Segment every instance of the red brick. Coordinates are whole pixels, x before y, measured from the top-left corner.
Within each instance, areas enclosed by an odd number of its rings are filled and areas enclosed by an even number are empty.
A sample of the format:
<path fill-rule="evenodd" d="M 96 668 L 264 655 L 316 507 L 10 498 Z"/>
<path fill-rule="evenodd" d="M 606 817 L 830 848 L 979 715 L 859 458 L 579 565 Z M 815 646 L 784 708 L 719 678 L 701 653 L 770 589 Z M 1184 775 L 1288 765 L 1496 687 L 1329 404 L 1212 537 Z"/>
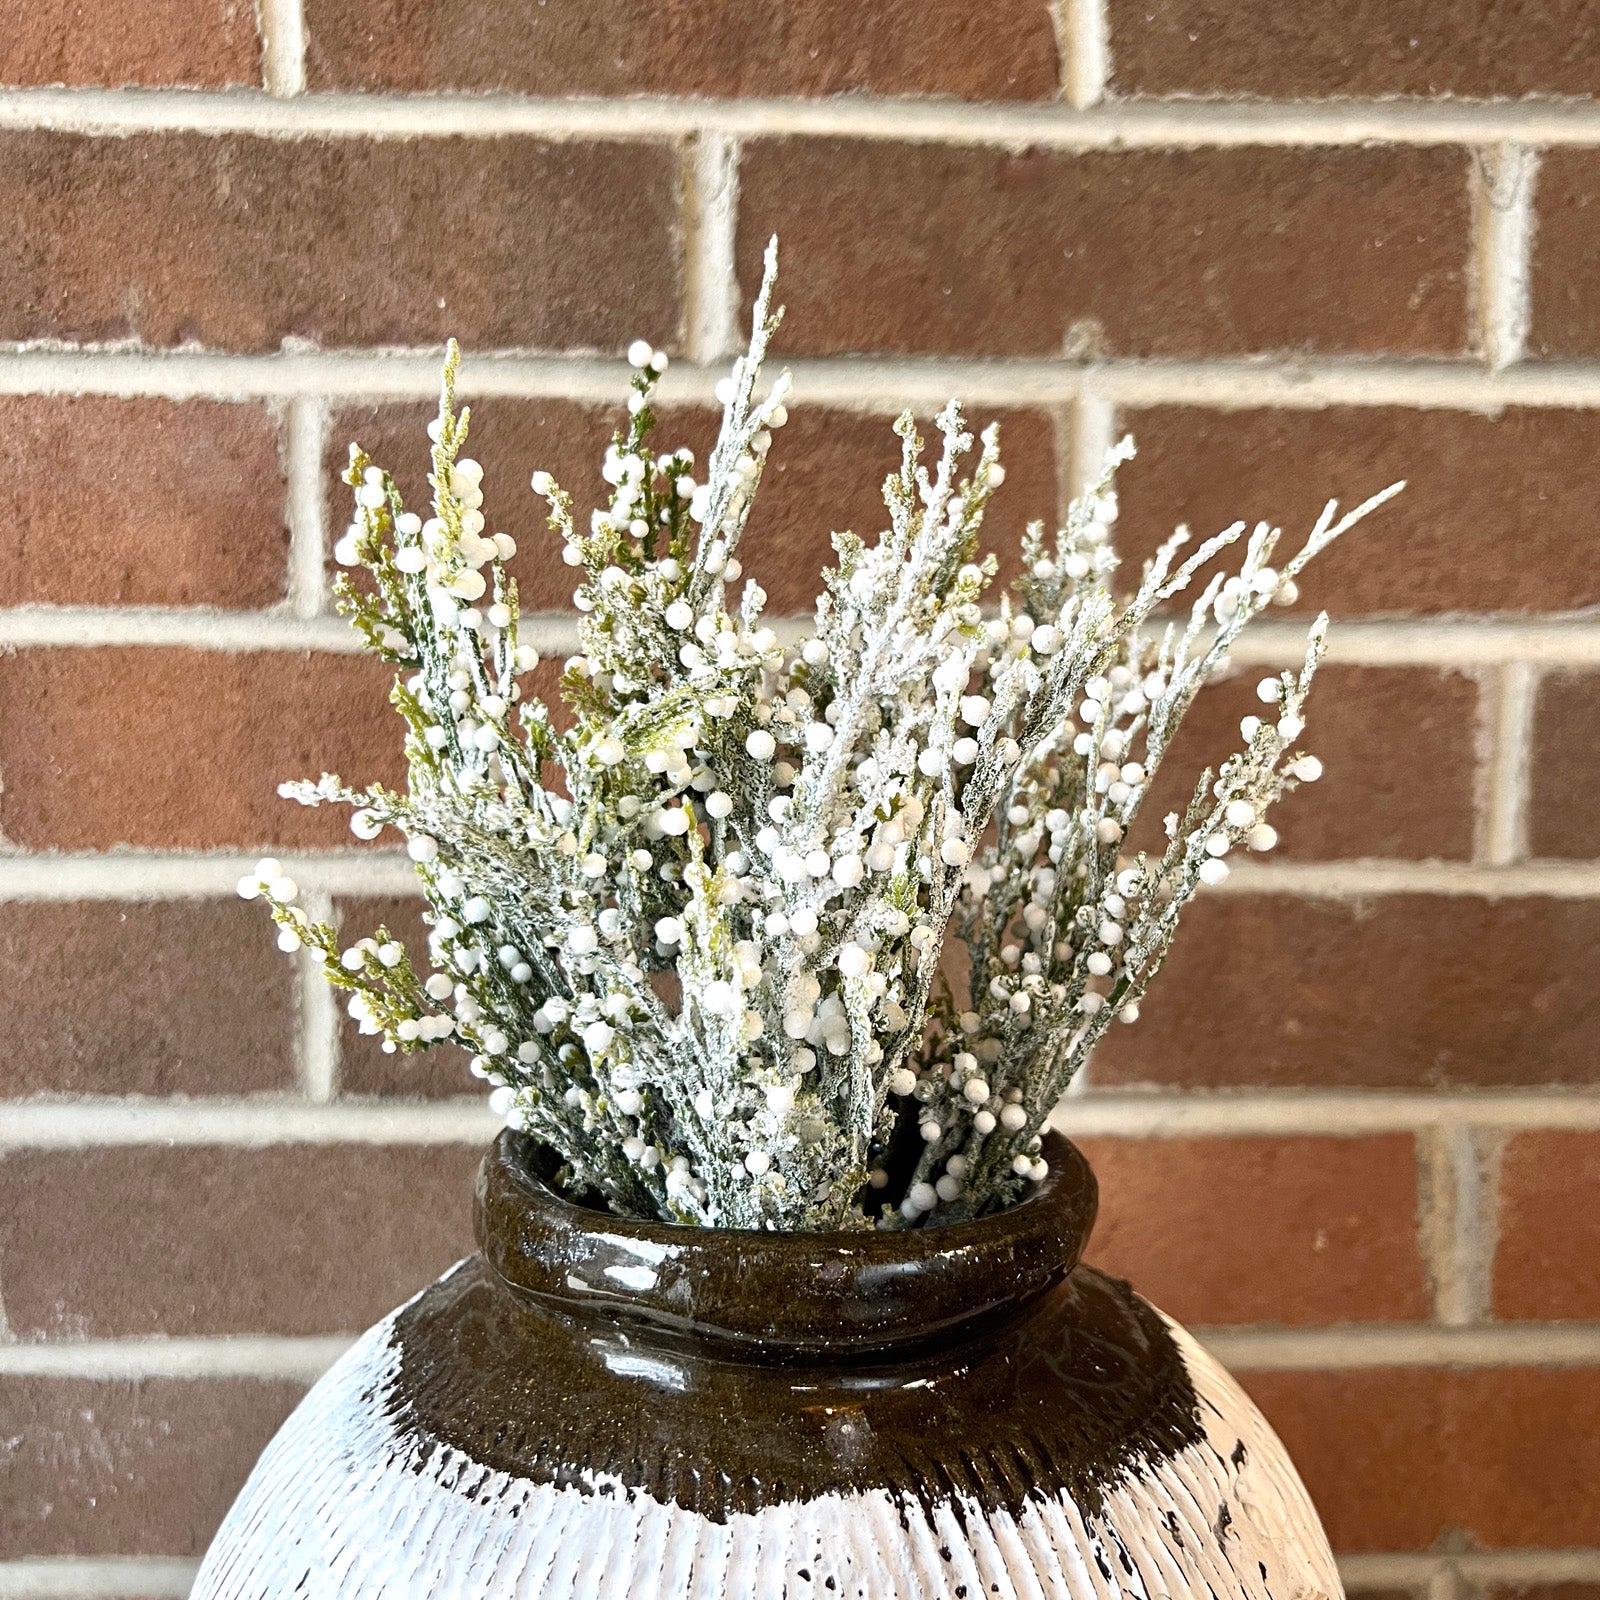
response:
<path fill-rule="evenodd" d="M 486 1087 L 467 1072 L 468 1056 L 449 1043 L 414 1054 L 384 1054 L 379 1039 L 362 1034 L 346 1013 L 343 993 L 339 997 L 340 1016 L 338 1086 L 341 1097 L 438 1098 L 466 1095 L 482 1097 Z M 407 946 L 419 973 L 428 970 L 427 928 L 422 919 L 420 898 L 342 899 L 336 906 L 341 934 L 348 943 L 370 934 L 381 925 Z"/>
<path fill-rule="evenodd" d="M 1407 1369 L 1239 1374 L 1287 1446 L 1312 1496 L 1331 1542 L 1341 1552 L 1422 1550 L 1449 1536 L 1472 1548 L 1559 1547 L 1588 1545 L 1600 1520 L 1600 1371 L 1589 1369 Z"/>
<path fill-rule="evenodd" d="M 286 565 L 285 490 L 276 423 L 262 407 L 204 401 L 20 396 L 0 398 L 0 604 L 181 605 L 264 607 L 284 598 Z"/>
<path fill-rule="evenodd" d="M 760 279 L 759 254 L 774 230 L 785 246 L 783 347 L 809 355 L 871 350 L 1023 356 L 1118 354 L 1174 357 L 1282 350 L 1452 354 L 1468 345 L 1465 263 L 1470 256 L 1466 159 L 1459 151 L 1433 148 L 1231 149 L 1009 154 L 989 149 L 818 140 L 753 142 L 742 161 L 738 262 L 741 285 L 750 294 Z"/>
<path fill-rule="evenodd" d="M 745 572 L 766 587 L 770 616 L 810 614 L 820 589 L 822 569 L 835 561 L 829 534 L 848 528 L 870 539 L 885 523 L 882 482 L 898 466 L 900 447 L 889 417 L 797 404 L 774 445 L 740 553 Z M 600 461 L 622 415 L 619 408 L 492 397 L 474 405 L 469 448 L 486 466 L 484 514 L 520 544 L 512 564 L 524 610 L 570 610 L 575 574 L 553 558 L 556 542 L 528 485 L 533 467 L 549 470 L 574 497 L 580 519 L 609 492 L 599 477 Z M 1038 412 L 977 412 L 974 424 L 1000 421 L 1008 481 L 992 505 L 982 544 L 1000 556 L 1002 580 L 1016 572 L 1023 526 L 1032 519 L 1055 520 L 1058 496 L 1052 419 Z M 373 406 L 343 410 L 334 416 L 327 463 L 330 525 L 340 528 L 349 516 L 349 490 L 338 479 L 352 438 L 395 474 L 408 503 L 427 499 L 426 425 L 431 406 Z M 688 443 L 701 463 L 715 436 L 715 419 L 705 410 L 675 410 L 665 413 L 657 439 L 662 449 Z"/>
<path fill-rule="evenodd" d="M 1426 1318 L 1431 1304 L 1417 1230 L 1418 1182 L 1414 1143 L 1408 1135 L 1362 1138 L 1091 1138 L 1078 1141 L 1092 1161 L 1101 1191 L 1100 1213 L 1087 1255 L 1092 1264 L 1132 1280 L 1140 1292 L 1181 1321 L 1199 1324 L 1264 1323 L 1297 1325 Z"/>
<path fill-rule="evenodd" d="M 289 1380 L 209 1379 L 112 1381 L 9 1375 L 0 1385 L 0 1428 L 9 1445 L 0 1467 L 0 1551 L 7 1559 L 110 1556 L 199 1557 L 263 1447 L 301 1397 L 302 1386 Z"/>
<path fill-rule="evenodd" d="M 1094 1084 L 1405 1088 L 1595 1084 L 1600 1078 L 1593 1042 L 1600 1015 L 1592 952 L 1600 938 L 1600 902 L 1527 898 L 1496 901 L 1449 895 L 1397 895 L 1345 902 L 1252 893 L 1220 893 L 1194 903 L 1135 1026 L 1112 1030 L 1091 1063 Z"/>
<path fill-rule="evenodd" d="M 1120 95 L 1223 95 L 1295 98 L 1331 96 L 1463 96 L 1490 98 L 1536 95 L 1590 95 L 1596 90 L 1595 55 L 1600 46 L 1600 24 L 1587 0 L 1355 0 L 1345 5 L 1323 0 L 1287 9 L 1259 0 L 1185 0 L 1157 5 L 1148 0 L 1112 0 L 1108 20 L 1113 91 Z"/>
<path fill-rule="evenodd" d="M 1600 420 L 1592 412 L 1512 409 L 1493 417 L 1464 412 L 1386 407 L 1286 411 L 1153 407 L 1124 414 L 1119 426 L 1135 435 L 1140 454 L 1118 475 L 1123 514 L 1118 530 L 1126 560 L 1140 561 L 1181 522 L 1203 537 L 1239 519 L 1283 527 L 1282 555 L 1299 550 L 1327 498 L 1347 509 L 1396 480 L 1407 480 L 1406 491 L 1318 557 L 1305 576 L 1300 610 L 1359 616 L 1575 610 L 1600 604 L 1600 578 L 1579 535 L 1600 490 Z"/>
<path fill-rule="evenodd" d="M 1381 858 L 1467 858 L 1473 848 L 1477 684 L 1461 673 L 1429 669 L 1324 666 L 1310 696 L 1303 746 L 1324 761 L 1325 775 L 1314 785 L 1300 785 L 1282 800 L 1271 818 L 1283 841 L 1274 853 L 1294 859 Z M 1184 811 L 1203 769 L 1213 769 L 1243 746 L 1241 719 L 1264 711 L 1255 689 L 1267 669 L 1242 669 L 1230 679 L 1209 685 L 1194 703 L 1168 753 L 1134 832 L 1134 845 L 1162 849 L 1161 820 L 1168 811 Z"/>
<path fill-rule="evenodd" d="M 120 341 L 269 351 L 289 337 L 327 344 L 433 344 L 453 333 L 472 346 L 616 348 L 634 333 L 670 344 L 679 325 L 678 166 L 672 151 L 648 144 L 548 143 L 533 139 L 295 140 L 176 133 L 103 138 L 45 132 L 15 132 L 0 137 L 0 263 L 5 263 L 0 340 Z"/>
<path fill-rule="evenodd" d="M 1540 683 L 1536 703 L 1528 846 L 1535 857 L 1588 858 L 1600 856 L 1600 813 L 1594 800 L 1600 789 L 1600 674 L 1551 673 Z"/>
<path fill-rule="evenodd" d="M 40 0 L 12 9 L 0 39 L 0 83 L 9 86 L 174 86 L 215 88 L 260 83 L 259 48 L 255 7 L 246 0 L 121 0 L 115 4 L 85 4 L 83 0 Z"/>
<path fill-rule="evenodd" d="M 154 648 L 31 649 L 0 659 L 0 769 L 5 775 L 0 824 L 11 843 L 30 849 L 101 849 L 121 844 L 157 848 L 349 845 L 348 816 L 342 807 L 305 808 L 276 794 L 280 781 L 336 771 L 352 783 L 400 780 L 403 725 L 386 701 L 393 669 L 355 655 L 241 654 Z"/>
<path fill-rule="evenodd" d="M 128 1146 L 72 1151 L 15 1151 L 0 1160 L 0 1259 L 10 1331 L 20 1338 L 246 1334 L 317 1335 L 360 1331 L 472 1250 L 472 1182 L 482 1151 L 471 1146 L 275 1145 L 262 1148 Z"/>
<path fill-rule="evenodd" d="M 150 902 L 0 903 L 0 986 L 7 995 L 8 1039 L 0 1085 L 3 1095 L 229 1095 L 293 1089 L 295 1021 L 293 964 L 273 947 L 259 911 L 235 900 Z"/>
<path fill-rule="evenodd" d="M 1533 354 L 1544 356 L 1590 356 L 1600 349 L 1600 155 L 1582 148 L 1544 151 L 1536 180 L 1535 197 L 1536 218 L 1531 277 L 1532 310 L 1528 344 Z"/>
<path fill-rule="evenodd" d="M 1495 1315 L 1508 1318 L 1600 1320 L 1600 1135 L 1585 1131 L 1537 1130 L 1510 1134 L 1505 1141 L 1500 1166 L 1493 1300 Z"/>
<path fill-rule="evenodd" d="M 750 6 L 745 0 L 701 0 L 693 6 L 651 6 L 640 0 L 546 0 L 535 8 L 507 0 L 459 0 L 447 7 L 421 7 L 398 0 L 309 0 L 309 76 L 315 89 L 497 90 L 548 95 L 824 95 L 855 91 L 892 95 L 934 94 L 999 100 L 1052 98 L 1058 89 L 1058 54 L 1048 9 L 1040 0 L 998 0 L 977 11 L 958 0 L 865 0 L 819 0 L 775 10 Z"/>

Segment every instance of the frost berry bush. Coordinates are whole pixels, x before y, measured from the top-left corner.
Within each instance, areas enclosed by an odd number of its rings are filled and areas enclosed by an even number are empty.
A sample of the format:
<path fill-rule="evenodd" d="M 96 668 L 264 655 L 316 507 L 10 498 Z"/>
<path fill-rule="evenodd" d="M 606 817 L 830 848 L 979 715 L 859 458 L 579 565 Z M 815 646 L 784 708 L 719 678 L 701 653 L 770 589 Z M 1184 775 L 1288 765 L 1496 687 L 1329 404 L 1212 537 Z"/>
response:
<path fill-rule="evenodd" d="M 691 452 L 655 449 L 652 395 L 667 358 L 637 343 L 627 421 L 605 455 L 606 504 L 584 523 L 546 473 L 532 479 L 578 584 L 580 646 L 560 678 L 569 726 L 522 688 L 538 656 L 520 640 L 510 537 L 484 532 L 480 465 L 463 455 L 469 417 L 453 405 L 453 345 L 432 436 L 432 516 L 405 510 L 391 477 L 352 447 L 356 517 L 336 553 L 371 581 L 339 580 L 338 601 L 371 650 L 399 669 L 391 698 L 406 723 L 409 792 L 352 789 L 335 776 L 284 787 L 305 804 L 348 803 L 359 839 L 398 829 L 420 876 L 431 929 L 426 972 L 384 930 L 349 947 L 296 904 L 296 886 L 268 861 L 240 889 L 268 900 L 285 950 L 311 946 L 364 1029 L 407 1052 L 451 1038 L 468 1047 L 500 1113 L 559 1157 L 558 1182 L 623 1214 L 708 1226 L 799 1230 L 946 1223 L 1012 1204 L 1044 1175 L 1040 1136 L 1046 1117 L 1113 1019 L 1132 1022 L 1194 893 L 1226 877 L 1232 852 L 1272 848 L 1271 806 L 1321 767 L 1297 748 L 1327 619 L 1311 627 L 1303 668 L 1262 682 L 1263 713 L 1242 723 L 1243 746 L 1166 821 L 1162 853 L 1128 853 L 1127 835 L 1185 712 L 1239 634 L 1271 601 L 1292 599 L 1304 564 L 1400 486 L 1340 517 L 1330 502 L 1299 553 L 1274 566 L 1277 530 L 1237 523 L 1185 556 L 1182 530 L 1150 562 L 1131 598 L 1113 598 L 1116 451 L 1055 537 L 1027 528 L 1022 579 L 986 610 L 994 559 L 977 559 L 977 531 L 1003 475 L 993 426 L 975 443 L 953 402 L 938 416 L 938 456 L 927 463 L 910 414 L 897 421 L 902 465 L 884 486 L 888 527 L 873 542 L 842 532 L 809 633 L 789 643 L 761 619 L 765 595 L 742 571 L 737 550 L 790 389 L 787 373 L 760 395 L 776 254 L 770 250 L 748 351 L 718 388 L 722 428 L 700 478 Z M 940 960 L 952 930 L 969 958 L 959 991 Z M 1202 568 L 1242 539 L 1242 563 L 1201 581 Z M 1164 620 L 1168 601 L 1199 583 L 1186 617 Z"/>

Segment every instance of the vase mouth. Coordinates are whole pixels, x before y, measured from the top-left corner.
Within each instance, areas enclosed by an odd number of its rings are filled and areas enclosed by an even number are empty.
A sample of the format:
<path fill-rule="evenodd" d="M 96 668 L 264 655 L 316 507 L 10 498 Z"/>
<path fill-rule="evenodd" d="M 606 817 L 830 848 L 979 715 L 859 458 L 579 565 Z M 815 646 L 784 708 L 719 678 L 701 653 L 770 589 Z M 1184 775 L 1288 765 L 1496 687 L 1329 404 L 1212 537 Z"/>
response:
<path fill-rule="evenodd" d="M 1098 1207 L 1096 1182 L 1085 1156 L 1062 1135 L 1050 1131 L 1043 1140 L 1050 1173 L 1029 1198 L 992 1216 L 945 1226 L 892 1231 L 784 1232 L 705 1228 L 623 1218 L 577 1205 L 556 1192 L 541 1176 L 541 1146 L 507 1129 L 489 1150 L 479 1170 L 475 1229 L 484 1257 L 502 1284 L 521 1301 L 544 1311 L 623 1328 L 644 1342 L 722 1352 L 733 1358 L 821 1363 L 936 1345 L 993 1328 L 1065 1278 L 1078 1265 Z"/>

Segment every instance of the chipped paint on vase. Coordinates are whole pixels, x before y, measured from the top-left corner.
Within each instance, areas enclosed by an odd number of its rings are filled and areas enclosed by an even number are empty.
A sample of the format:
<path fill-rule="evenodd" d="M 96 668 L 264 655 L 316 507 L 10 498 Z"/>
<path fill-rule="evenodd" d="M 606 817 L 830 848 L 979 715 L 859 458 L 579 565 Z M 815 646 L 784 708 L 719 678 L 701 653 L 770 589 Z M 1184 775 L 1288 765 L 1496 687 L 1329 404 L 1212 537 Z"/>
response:
<path fill-rule="evenodd" d="M 464 1262 L 367 1333 L 315 1386 L 266 1450 L 205 1557 L 192 1600 L 538 1597 L 542 1600 L 1155 1600 L 1191 1594 L 1215 1600 L 1340 1600 L 1339 1580 L 1316 1514 L 1282 1446 L 1242 1389 L 1188 1336 L 1117 1281 L 1077 1264 L 1096 1208 L 1093 1176 L 1075 1148 L 1053 1136 L 1050 1179 L 1032 1201 L 983 1221 L 901 1234 L 744 1234 L 621 1221 L 571 1205 L 543 1184 L 538 1154 L 508 1135 L 486 1157 L 477 1195 L 480 1254 Z"/>

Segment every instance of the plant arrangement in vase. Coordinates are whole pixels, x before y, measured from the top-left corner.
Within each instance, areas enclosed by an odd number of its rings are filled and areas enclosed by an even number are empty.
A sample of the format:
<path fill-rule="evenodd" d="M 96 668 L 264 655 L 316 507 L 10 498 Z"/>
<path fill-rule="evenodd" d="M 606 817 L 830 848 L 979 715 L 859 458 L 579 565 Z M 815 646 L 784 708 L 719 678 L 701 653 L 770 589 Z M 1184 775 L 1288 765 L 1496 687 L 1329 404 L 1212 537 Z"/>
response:
<path fill-rule="evenodd" d="M 1272 806 L 1321 767 L 1299 744 L 1327 617 L 1310 626 L 1302 667 L 1264 680 L 1234 756 L 1199 777 L 1153 850 L 1133 850 L 1129 836 L 1187 710 L 1247 626 L 1270 604 L 1294 599 L 1305 563 L 1398 490 L 1397 484 L 1341 516 L 1331 501 L 1299 550 L 1279 561 L 1277 529 L 1236 523 L 1192 549 L 1180 529 L 1118 599 L 1115 470 L 1133 451 L 1121 443 L 1055 535 L 1027 527 L 1020 578 L 996 596 L 978 532 L 1004 477 L 996 428 L 974 440 L 956 403 L 942 410 L 930 459 L 909 412 L 897 421 L 902 465 L 884 484 L 887 527 L 874 541 L 840 532 L 811 625 L 797 637 L 763 621 L 764 591 L 741 571 L 740 540 L 790 393 L 787 372 L 763 392 L 776 252 L 769 247 L 748 350 L 719 387 L 721 430 L 706 462 L 657 446 L 653 394 L 667 357 L 636 343 L 627 418 L 604 456 L 605 503 L 585 520 L 546 472 L 532 477 L 564 559 L 578 572 L 579 645 L 560 677 L 567 722 L 523 688 L 539 657 L 519 636 L 512 539 L 484 531 L 480 466 L 466 455 L 469 415 L 454 406 L 454 346 L 432 435 L 431 516 L 405 509 L 392 477 L 352 446 L 355 517 L 336 554 L 368 581 L 339 580 L 338 601 L 371 650 L 398 669 L 392 698 L 405 723 L 410 789 L 352 788 L 333 775 L 283 789 L 304 804 L 347 803 L 358 838 L 398 829 L 417 868 L 431 929 L 426 968 L 384 930 L 350 945 L 296 904 L 296 886 L 269 860 L 239 888 L 269 902 L 285 950 L 310 945 L 363 1028 L 408 1053 L 448 1038 L 466 1047 L 506 1121 L 556 1154 L 563 1191 L 597 1198 L 616 1215 L 712 1227 L 802 1231 L 942 1225 L 1004 1209 L 1046 1177 L 1045 1120 L 1108 1026 L 1133 1022 L 1191 898 L 1226 877 L 1233 854 L 1273 848 Z M 964 975 L 943 958 L 952 935 L 965 949 Z"/>
<path fill-rule="evenodd" d="M 405 509 L 391 476 L 353 448 L 354 522 L 338 543 L 340 607 L 396 674 L 392 697 L 406 724 L 407 792 L 323 779 L 284 786 L 294 799 L 349 805 L 358 838 L 398 831 L 418 869 L 430 931 L 425 963 L 383 929 L 350 944 L 306 913 L 279 863 L 264 860 L 239 888 L 268 902 L 285 950 L 309 947 L 362 1026 L 395 1052 L 462 1043 L 508 1125 L 481 1163 L 474 1209 L 479 1250 L 367 1332 L 309 1392 L 261 1457 L 201 1566 L 194 1600 L 520 1595 L 863 1600 L 1148 1600 L 1148 1596 L 1338 1597 L 1334 1559 L 1286 1453 L 1248 1397 L 1177 1325 L 1081 1259 L 1098 1203 L 1089 1163 L 1046 1119 L 1108 1026 L 1133 1021 L 1189 903 L 1242 853 L 1273 848 L 1272 806 L 1321 767 L 1299 746 L 1327 619 L 1311 625 L 1301 666 L 1263 680 L 1237 750 L 1157 827 L 1136 825 L 1192 701 L 1267 605 L 1292 598 L 1304 564 L 1396 490 L 1341 516 L 1332 502 L 1287 560 L 1272 527 L 1238 523 L 1192 549 L 1181 530 L 1125 585 L 1112 544 L 1120 445 L 1056 534 L 1028 527 L 1017 581 L 996 596 L 977 533 L 1004 478 L 994 428 L 975 440 L 950 404 L 929 459 L 908 413 L 877 539 L 841 532 L 810 625 L 769 625 L 739 544 L 787 405 L 788 375 L 763 388 L 776 254 L 769 248 L 749 349 L 718 388 L 722 427 L 706 461 L 657 445 L 653 398 L 667 358 L 638 343 L 627 418 L 604 457 L 605 502 L 585 520 L 543 471 L 532 479 L 563 557 L 577 572 L 578 640 L 553 707 L 529 691 L 537 654 L 521 641 L 510 537 L 487 531 L 450 349 L 433 437 L 430 516 Z"/>

